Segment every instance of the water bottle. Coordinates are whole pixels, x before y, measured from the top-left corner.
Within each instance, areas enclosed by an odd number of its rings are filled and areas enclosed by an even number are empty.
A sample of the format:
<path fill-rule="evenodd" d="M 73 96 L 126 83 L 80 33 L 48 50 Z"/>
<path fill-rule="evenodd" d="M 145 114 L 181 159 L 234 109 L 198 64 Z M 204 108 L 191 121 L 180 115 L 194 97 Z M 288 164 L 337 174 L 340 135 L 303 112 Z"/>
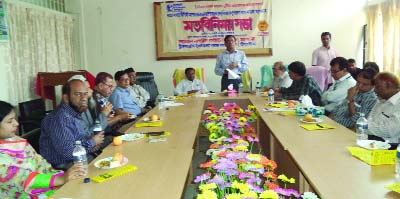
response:
<path fill-rule="evenodd" d="M 243 84 L 241 83 L 239 83 L 238 88 L 238 93 L 243 93 Z"/>
<path fill-rule="evenodd" d="M 367 133 L 368 129 L 368 123 L 366 118 L 365 117 L 364 113 L 360 113 L 360 117 L 357 121 L 356 124 L 356 128 L 357 142 L 368 139 Z"/>
<path fill-rule="evenodd" d="M 93 129 L 93 133 L 94 135 L 99 133 L 104 130 L 102 128 L 102 127 L 99 120 L 95 120 L 95 124 Z"/>
<path fill-rule="evenodd" d="M 259 96 L 260 96 L 260 89 L 261 91 L 260 83 L 258 82 L 256 82 L 256 95 Z"/>
<path fill-rule="evenodd" d="M 269 89 L 268 94 L 268 102 L 269 104 L 273 104 L 274 102 L 274 91 L 271 87 L 271 89 Z"/>
<path fill-rule="evenodd" d="M 397 175 L 400 175 L 400 144 L 398 145 L 396 150 L 397 150 L 396 160 L 396 164 L 395 171 Z"/>
<path fill-rule="evenodd" d="M 156 100 L 159 110 L 160 110 L 164 108 L 164 96 L 161 94 L 159 94 L 156 99 L 157 101 Z"/>
<path fill-rule="evenodd" d="M 75 143 L 75 146 L 73 150 L 73 159 L 74 163 L 82 163 L 84 167 L 88 168 L 87 167 L 87 154 L 85 148 L 81 145 L 81 141 L 77 140 Z"/>

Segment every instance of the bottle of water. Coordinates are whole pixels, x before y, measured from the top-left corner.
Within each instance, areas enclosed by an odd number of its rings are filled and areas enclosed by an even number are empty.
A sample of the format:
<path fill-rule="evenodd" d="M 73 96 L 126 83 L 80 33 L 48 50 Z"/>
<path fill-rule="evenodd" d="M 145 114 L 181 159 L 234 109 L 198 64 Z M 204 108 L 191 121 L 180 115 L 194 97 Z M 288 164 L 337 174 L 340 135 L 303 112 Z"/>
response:
<path fill-rule="evenodd" d="M 101 132 L 103 130 L 99 120 L 95 120 L 95 124 L 93 130 L 93 134 L 97 134 Z"/>
<path fill-rule="evenodd" d="M 397 156 L 396 161 L 396 166 L 395 171 L 397 176 L 399 176 L 400 174 L 400 143 L 397 147 L 397 153 L 396 158 Z"/>
<path fill-rule="evenodd" d="M 241 83 L 239 83 L 238 88 L 238 93 L 243 93 L 243 84 Z"/>
<path fill-rule="evenodd" d="M 259 96 L 260 96 L 260 91 L 261 93 L 260 89 L 261 90 L 260 84 L 258 81 L 256 84 L 256 95 Z"/>
<path fill-rule="evenodd" d="M 85 149 L 81 144 L 81 140 L 80 142 L 79 140 L 75 142 L 75 146 L 73 150 L 73 159 L 74 163 L 82 163 L 84 167 L 88 168 L 87 167 L 87 154 Z"/>
<path fill-rule="evenodd" d="M 268 94 L 268 102 L 269 104 L 273 104 L 274 102 L 274 91 L 271 87 L 271 89 L 269 89 Z"/>
<path fill-rule="evenodd" d="M 360 117 L 357 121 L 356 123 L 356 127 L 357 143 L 358 141 L 367 140 L 368 138 L 367 134 L 368 128 L 368 123 L 366 118 L 365 117 L 364 113 L 360 113 Z"/>
<path fill-rule="evenodd" d="M 164 108 L 164 95 L 163 94 L 159 94 L 156 99 L 157 101 L 156 100 L 159 110 L 160 110 Z"/>

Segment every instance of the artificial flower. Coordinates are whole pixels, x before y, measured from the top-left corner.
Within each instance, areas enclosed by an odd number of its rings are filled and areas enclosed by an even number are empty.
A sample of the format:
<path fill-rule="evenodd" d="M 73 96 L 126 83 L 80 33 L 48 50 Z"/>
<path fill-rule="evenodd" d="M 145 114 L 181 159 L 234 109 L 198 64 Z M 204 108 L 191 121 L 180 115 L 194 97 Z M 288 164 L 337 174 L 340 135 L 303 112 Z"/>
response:
<path fill-rule="evenodd" d="M 218 199 L 218 197 L 216 193 L 214 191 L 210 190 L 205 190 L 200 194 L 198 194 L 196 198 L 199 199 Z"/>
<path fill-rule="evenodd" d="M 242 199 L 242 195 L 238 193 L 230 193 L 232 194 L 227 194 L 225 197 L 225 199 Z"/>
<path fill-rule="evenodd" d="M 319 197 L 315 194 L 311 192 L 304 192 L 303 195 L 301 195 L 303 199 L 319 199 Z"/>
<path fill-rule="evenodd" d="M 273 190 L 275 190 L 280 187 L 276 184 L 272 182 L 265 182 L 266 189 Z"/>
<path fill-rule="evenodd" d="M 278 199 L 279 197 L 277 193 L 271 190 L 267 190 L 263 192 L 262 192 L 259 197 L 259 198 L 268 199 Z"/>
<path fill-rule="evenodd" d="M 246 193 L 250 191 L 250 188 L 248 184 L 240 183 L 235 180 L 232 184 L 231 187 L 236 189 L 240 189 L 238 190 L 242 193 Z"/>
<path fill-rule="evenodd" d="M 262 175 L 267 179 L 265 180 L 272 181 L 276 181 L 277 177 L 277 175 L 275 173 L 271 172 L 267 172 Z"/>
<path fill-rule="evenodd" d="M 199 187 L 200 190 L 205 191 L 203 190 L 208 190 L 217 188 L 216 184 L 215 183 L 212 183 L 208 184 L 201 184 Z"/>
<path fill-rule="evenodd" d="M 196 176 L 196 178 L 194 180 L 195 183 L 197 183 L 205 181 L 209 179 L 211 175 L 209 172 L 206 172 L 206 173 Z"/>

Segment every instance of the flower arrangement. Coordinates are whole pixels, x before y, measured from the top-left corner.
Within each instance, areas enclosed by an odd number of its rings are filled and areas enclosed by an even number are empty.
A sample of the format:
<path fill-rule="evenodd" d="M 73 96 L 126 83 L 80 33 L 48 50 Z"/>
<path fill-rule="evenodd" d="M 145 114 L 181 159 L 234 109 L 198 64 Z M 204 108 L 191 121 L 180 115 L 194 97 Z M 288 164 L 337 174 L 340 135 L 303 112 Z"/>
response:
<path fill-rule="evenodd" d="M 273 172 L 277 168 L 277 164 L 260 153 L 253 153 L 254 149 L 253 147 L 259 140 L 253 125 L 257 118 L 255 107 L 249 104 L 246 110 L 234 103 L 224 103 L 223 107 L 217 109 L 213 104 L 209 104 L 203 114 L 202 119 L 202 123 L 209 133 L 209 139 L 212 143 L 206 153 L 210 160 L 198 166 L 206 172 L 194 178 L 194 182 L 199 184 L 200 194 L 197 195 L 197 199 L 220 199 L 263 198 L 267 199 L 290 198 L 319 199 L 316 195 L 310 192 L 306 192 L 302 196 L 297 190 L 285 188 L 287 183 L 295 183 L 295 178 L 289 178 L 282 174 L 278 176 Z"/>

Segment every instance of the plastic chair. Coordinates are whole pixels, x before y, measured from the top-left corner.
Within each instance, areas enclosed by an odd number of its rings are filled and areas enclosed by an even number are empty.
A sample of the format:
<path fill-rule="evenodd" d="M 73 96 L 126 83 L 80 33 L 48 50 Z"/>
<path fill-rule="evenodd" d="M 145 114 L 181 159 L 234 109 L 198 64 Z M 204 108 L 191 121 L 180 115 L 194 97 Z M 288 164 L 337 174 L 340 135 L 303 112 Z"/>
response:
<path fill-rule="evenodd" d="M 141 86 L 147 91 L 149 92 L 150 96 L 150 98 L 147 104 L 149 106 L 150 106 L 154 107 L 155 105 L 156 98 L 159 93 L 157 85 L 155 81 L 154 80 L 154 76 L 152 72 L 136 72 L 136 83 Z"/>
<path fill-rule="evenodd" d="M 178 83 L 182 80 L 186 78 L 185 71 L 186 68 L 176 68 L 173 74 L 173 81 L 174 89 Z M 204 72 L 204 68 L 200 67 L 194 67 L 195 71 L 195 78 L 200 80 L 204 83 L 205 83 Z"/>
<path fill-rule="evenodd" d="M 248 92 L 252 91 L 252 77 L 250 67 L 249 69 L 241 74 L 241 76 L 243 87 L 243 91 L 248 91 Z"/>
<path fill-rule="evenodd" d="M 263 65 L 261 68 L 261 81 L 260 83 L 261 87 L 265 87 L 269 85 L 273 80 L 273 74 L 272 67 L 274 66 L 270 65 Z"/>
<path fill-rule="evenodd" d="M 317 82 L 322 91 L 328 90 L 327 89 L 329 84 L 332 83 L 332 78 L 329 69 L 325 68 L 327 67 L 319 66 L 310 66 L 306 67 L 306 74 L 308 74 L 312 76 Z"/>

